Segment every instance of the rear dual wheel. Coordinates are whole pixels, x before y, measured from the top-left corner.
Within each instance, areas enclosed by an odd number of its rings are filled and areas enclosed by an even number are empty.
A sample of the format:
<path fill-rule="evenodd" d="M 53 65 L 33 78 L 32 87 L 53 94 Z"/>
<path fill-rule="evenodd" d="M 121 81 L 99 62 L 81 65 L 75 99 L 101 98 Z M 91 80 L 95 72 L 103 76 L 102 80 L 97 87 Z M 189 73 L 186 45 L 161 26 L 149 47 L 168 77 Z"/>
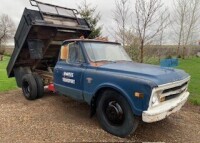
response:
<path fill-rule="evenodd" d="M 37 98 L 42 98 L 44 94 L 44 88 L 43 79 L 37 74 L 33 74 L 33 76 L 36 82 L 37 86 Z"/>
<path fill-rule="evenodd" d="M 24 76 L 22 80 L 22 90 L 24 95 L 26 99 L 31 100 L 35 100 L 37 98 L 41 98 L 43 96 L 44 92 L 44 87 L 42 79 L 39 75 L 35 74 L 28 74 L 24 75 Z"/>

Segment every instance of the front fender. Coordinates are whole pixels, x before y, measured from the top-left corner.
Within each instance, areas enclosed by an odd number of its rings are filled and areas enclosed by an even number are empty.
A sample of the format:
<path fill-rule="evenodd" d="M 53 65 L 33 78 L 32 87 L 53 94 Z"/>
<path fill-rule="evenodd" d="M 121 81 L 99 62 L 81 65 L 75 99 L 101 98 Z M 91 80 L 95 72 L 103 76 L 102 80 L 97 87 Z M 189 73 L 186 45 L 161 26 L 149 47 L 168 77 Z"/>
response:
<path fill-rule="evenodd" d="M 127 101 L 131 107 L 132 111 L 135 115 L 141 115 L 141 110 L 136 108 L 135 104 L 134 102 L 126 91 L 119 86 L 111 83 L 102 83 L 104 84 L 100 84 L 94 91 L 93 96 L 94 94 L 93 98 L 96 94 L 97 93 L 99 93 L 97 92 L 104 88 L 109 88 L 114 90 L 118 92 L 123 96 L 124 96 L 124 97 Z"/>
<path fill-rule="evenodd" d="M 96 101 L 97 92 L 103 88 L 110 88 L 115 90 L 122 94 L 124 96 L 131 107 L 132 110 L 135 115 L 141 116 L 143 111 L 148 109 L 149 103 L 149 102 L 152 90 L 152 86 L 154 86 L 154 84 L 147 80 L 136 78 L 127 75 L 117 74 L 109 71 L 103 72 L 105 71 L 98 71 L 94 69 L 89 69 L 86 71 L 85 78 L 89 78 L 93 80 L 89 83 L 88 80 L 84 80 L 84 89 L 83 93 L 84 99 L 88 104 L 94 106 L 90 103 L 94 103 L 95 99 Z M 134 96 L 136 91 L 144 94 L 144 98 L 138 98 Z"/>

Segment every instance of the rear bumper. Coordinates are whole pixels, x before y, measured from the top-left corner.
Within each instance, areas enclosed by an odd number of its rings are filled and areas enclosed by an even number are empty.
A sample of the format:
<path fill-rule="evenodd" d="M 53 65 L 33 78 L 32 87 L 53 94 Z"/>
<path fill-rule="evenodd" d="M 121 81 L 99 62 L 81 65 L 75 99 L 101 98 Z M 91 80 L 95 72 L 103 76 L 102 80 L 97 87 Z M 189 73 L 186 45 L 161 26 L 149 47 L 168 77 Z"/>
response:
<path fill-rule="evenodd" d="M 150 123 L 154 122 L 159 121 L 165 118 L 171 114 L 176 112 L 180 110 L 181 108 L 186 102 L 189 96 L 189 92 L 186 92 L 184 93 L 177 98 L 173 99 L 174 100 L 167 101 L 163 103 L 158 106 L 151 108 L 146 111 L 143 112 L 142 116 L 142 120 L 145 122 Z"/>

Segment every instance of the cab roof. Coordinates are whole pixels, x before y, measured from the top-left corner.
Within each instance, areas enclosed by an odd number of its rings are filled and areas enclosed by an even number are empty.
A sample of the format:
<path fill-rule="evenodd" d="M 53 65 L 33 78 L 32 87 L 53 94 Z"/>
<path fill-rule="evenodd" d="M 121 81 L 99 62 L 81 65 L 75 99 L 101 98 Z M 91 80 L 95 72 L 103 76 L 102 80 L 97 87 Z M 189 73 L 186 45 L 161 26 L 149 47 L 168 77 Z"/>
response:
<path fill-rule="evenodd" d="M 105 40 L 89 39 L 72 39 L 68 40 L 65 40 L 62 45 L 65 45 L 72 42 L 94 42 L 103 43 L 116 44 L 121 45 L 121 44 L 117 42 L 113 42 Z"/>

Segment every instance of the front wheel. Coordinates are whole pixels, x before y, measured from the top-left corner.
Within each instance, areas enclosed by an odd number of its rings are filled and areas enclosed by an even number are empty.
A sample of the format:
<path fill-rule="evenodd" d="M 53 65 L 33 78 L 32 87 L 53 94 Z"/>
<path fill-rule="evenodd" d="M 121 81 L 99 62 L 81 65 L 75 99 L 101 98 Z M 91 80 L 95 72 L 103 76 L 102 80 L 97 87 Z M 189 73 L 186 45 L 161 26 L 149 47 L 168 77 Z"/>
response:
<path fill-rule="evenodd" d="M 97 108 L 97 116 L 100 123 L 103 129 L 112 134 L 121 137 L 125 137 L 129 135 L 135 131 L 138 125 L 138 121 L 139 122 L 135 117 L 133 113 L 129 104 L 123 96 L 117 92 L 116 92 L 112 90 L 108 90 L 104 92 L 99 100 Z"/>

